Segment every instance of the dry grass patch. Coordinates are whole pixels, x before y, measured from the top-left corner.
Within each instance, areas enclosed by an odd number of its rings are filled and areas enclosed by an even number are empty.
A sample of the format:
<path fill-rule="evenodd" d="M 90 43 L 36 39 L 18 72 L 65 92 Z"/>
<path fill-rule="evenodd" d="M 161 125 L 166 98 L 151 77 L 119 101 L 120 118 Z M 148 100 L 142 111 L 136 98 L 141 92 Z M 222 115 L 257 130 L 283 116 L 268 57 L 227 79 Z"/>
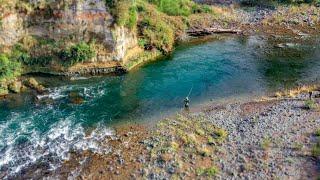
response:
<path fill-rule="evenodd" d="M 217 127 L 203 117 L 199 116 L 195 117 L 178 115 L 176 117 L 164 120 L 158 123 L 156 127 L 156 131 L 154 133 L 153 138 L 157 140 L 153 142 L 151 153 L 151 158 L 155 161 L 159 158 L 167 163 L 175 163 L 179 162 L 180 166 L 177 168 L 177 172 L 188 172 L 192 177 L 201 176 L 205 176 L 209 177 L 214 176 L 218 173 L 218 168 L 214 166 L 216 157 L 215 156 L 216 150 L 224 141 L 227 137 L 228 133 L 224 130 Z M 163 158 L 164 153 L 165 155 L 170 154 L 170 160 L 167 158 Z"/>

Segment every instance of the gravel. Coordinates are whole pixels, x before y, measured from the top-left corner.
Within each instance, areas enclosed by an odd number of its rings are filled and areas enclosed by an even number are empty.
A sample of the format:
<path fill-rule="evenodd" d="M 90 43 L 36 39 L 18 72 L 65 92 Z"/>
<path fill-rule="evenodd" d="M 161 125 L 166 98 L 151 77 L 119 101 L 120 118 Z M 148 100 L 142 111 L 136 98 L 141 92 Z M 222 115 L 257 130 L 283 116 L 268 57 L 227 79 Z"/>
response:
<path fill-rule="evenodd" d="M 222 168 L 218 179 L 272 179 L 276 178 L 283 179 L 307 179 L 313 176 L 317 167 L 315 159 L 312 159 L 310 155 L 310 137 L 315 130 L 320 124 L 320 119 L 319 112 L 304 109 L 304 100 L 306 95 L 302 98 L 291 100 L 282 100 L 270 105 L 266 105 L 262 112 L 255 112 L 246 116 L 242 116 L 243 112 L 243 104 L 239 103 L 226 105 L 226 110 L 215 110 L 204 113 L 209 121 L 228 131 L 229 134 L 227 140 L 222 146 L 222 157 L 219 157 L 218 165 Z"/>

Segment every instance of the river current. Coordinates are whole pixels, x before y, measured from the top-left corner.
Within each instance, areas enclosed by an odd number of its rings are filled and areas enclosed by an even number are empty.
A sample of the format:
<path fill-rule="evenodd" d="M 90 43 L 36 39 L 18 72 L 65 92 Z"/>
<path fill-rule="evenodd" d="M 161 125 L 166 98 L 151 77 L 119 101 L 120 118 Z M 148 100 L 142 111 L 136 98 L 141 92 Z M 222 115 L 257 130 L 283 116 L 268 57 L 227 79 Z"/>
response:
<path fill-rule="evenodd" d="M 143 123 L 164 117 L 173 112 L 179 111 L 183 106 L 183 100 L 190 92 L 191 106 L 205 102 L 227 98 L 257 96 L 267 94 L 274 91 L 286 89 L 300 85 L 319 82 L 320 74 L 320 47 L 319 38 L 313 37 L 290 37 L 272 38 L 253 36 L 248 37 L 230 36 L 217 36 L 210 40 L 200 41 L 179 45 L 171 55 L 163 59 L 143 65 L 122 76 L 115 76 L 76 78 L 76 80 L 68 80 L 58 77 L 39 77 L 40 81 L 48 87 L 49 94 L 35 96 L 28 94 L 19 95 L 0 102 L 0 177 L 11 177 L 24 173 L 31 167 L 40 165 L 50 170 L 54 170 L 60 166 L 63 161 L 69 158 L 70 152 L 87 150 L 97 153 L 104 154 L 110 151 L 108 145 L 100 143 L 108 136 L 113 136 L 112 126 L 119 123 L 136 122 Z"/>

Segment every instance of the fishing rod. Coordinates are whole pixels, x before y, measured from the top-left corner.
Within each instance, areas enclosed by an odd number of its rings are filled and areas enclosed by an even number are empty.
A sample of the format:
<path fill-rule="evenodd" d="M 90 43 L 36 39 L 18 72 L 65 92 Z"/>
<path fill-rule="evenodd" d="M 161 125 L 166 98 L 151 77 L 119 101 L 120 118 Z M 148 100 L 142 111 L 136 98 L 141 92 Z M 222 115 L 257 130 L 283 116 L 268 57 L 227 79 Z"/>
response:
<path fill-rule="evenodd" d="M 192 86 L 187 96 L 185 97 L 189 97 L 192 91 L 194 86 L 192 84 Z"/>

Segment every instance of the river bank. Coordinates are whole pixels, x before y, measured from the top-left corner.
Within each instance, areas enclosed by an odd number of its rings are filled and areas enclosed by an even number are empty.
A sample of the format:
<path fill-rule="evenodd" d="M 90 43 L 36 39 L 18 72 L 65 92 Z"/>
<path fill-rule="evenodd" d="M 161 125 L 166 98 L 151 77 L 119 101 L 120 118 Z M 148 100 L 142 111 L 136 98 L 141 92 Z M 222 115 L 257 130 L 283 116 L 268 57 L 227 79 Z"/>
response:
<path fill-rule="evenodd" d="M 320 177 L 319 164 L 320 159 L 319 146 L 320 101 L 320 88 L 313 88 L 312 101 L 309 101 L 309 89 L 304 88 L 300 91 L 294 91 L 290 94 L 284 93 L 282 97 L 263 97 L 258 100 L 250 100 L 234 102 L 213 103 L 181 113 L 159 121 L 153 125 L 147 125 L 129 124 L 116 127 L 114 135 L 108 138 L 103 142 L 110 145 L 110 152 L 104 155 L 87 152 L 80 154 L 75 154 L 59 168 L 50 175 L 57 178 L 96 179 L 106 178 L 111 179 L 134 179 L 138 178 L 155 179 L 196 179 L 206 179 L 210 178 L 221 179 L 243 178 L 254 179 L 316 179 Z M 24 177 L 47 176 L 41 170 L 38 174 L 30 174 Z"/>

